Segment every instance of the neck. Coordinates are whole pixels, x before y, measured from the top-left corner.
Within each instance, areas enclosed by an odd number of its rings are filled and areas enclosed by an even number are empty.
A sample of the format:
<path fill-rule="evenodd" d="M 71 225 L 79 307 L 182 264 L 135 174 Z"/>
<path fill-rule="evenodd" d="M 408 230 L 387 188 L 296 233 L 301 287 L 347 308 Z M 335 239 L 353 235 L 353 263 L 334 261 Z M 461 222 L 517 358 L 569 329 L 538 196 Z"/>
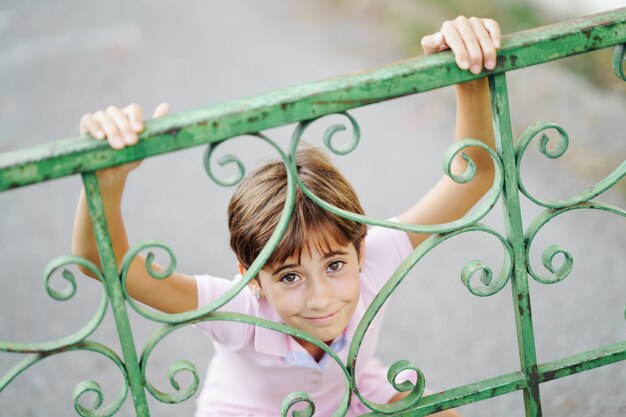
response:
<path fill-rule="evenodd" d="M 325 354 L 324 350 L 312 343 L 298 338 L 295 338 L 296 341 L 313 357 L 316 362 L 319 362 Z M 332 342 L 332 340 L 325 342 L 329 346 Z"/>

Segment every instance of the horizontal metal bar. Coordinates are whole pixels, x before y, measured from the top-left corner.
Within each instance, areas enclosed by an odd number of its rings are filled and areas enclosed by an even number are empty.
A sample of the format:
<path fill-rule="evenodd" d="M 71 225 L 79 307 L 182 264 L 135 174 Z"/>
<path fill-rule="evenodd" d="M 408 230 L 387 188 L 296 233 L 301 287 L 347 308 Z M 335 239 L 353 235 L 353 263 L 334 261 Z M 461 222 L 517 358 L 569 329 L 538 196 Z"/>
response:
<path fill-rule="evenodd" d="M 423 397 L 420 401 L 420 405 L 408 412 L 393 415 L 395 416 L 410 416 L 415 417 L 422 416 L 483 400 L 510 393 L 525 388 L 527 382 L 526 378 L 522 372 L 516 372 L 484 380 Z M 370 413 L 363 416 L 373 417 L 374 416 L 385 416 L 385 414 L 374 413 Z"/>
<path fill-rule="evenodd" d="M 539 378 L 539 382 L 545 382 L 603 366 L 626 360 L 626 341 L 591 350 L 587 352 L 575 355 L 543 364 L 538 366 Z"/>
<path fill-rule="evenodd" d="M 422 416 L 447 409 L 453 408 L 517 391 L 526 387 L 526 378 L 522 372 L 516 372 L 469 384 L 431 395 L 422 398 L 418 407 L 404 413 L 393 415 L 397 416 L 410 416 L 415 417 Z M 578 354 L 565 358 L 538 365 L 539 383 L 542 383 L 592 369 L 626 360 L 626 341 L 595 349 L 587 352 Z M 365 416 L 385 416 L 384 414 L 370 413 Z"/>
<path fill-rule="evenodd" d="M 477 75 L 458 69 L 451 52 L 413 58 L 380 67 L 308 84 L 288 88 L 204 108 L 178 113 L 148 122 L 138 144 L 121 150 L 113 150 L 106 144 L 88 137 L 76 137 L 42 145 L 37 147 L 0 154 L 0 191 L 65 176 L 99 169 L 198 145 L 218 142 L 230 137 L 263 130 L 296 121 L 309 119 L 403 96 L 533 65 L 626 42 L 626 7 L 611 11 L 505 36 L 503 40 L 496 69 Z"/>

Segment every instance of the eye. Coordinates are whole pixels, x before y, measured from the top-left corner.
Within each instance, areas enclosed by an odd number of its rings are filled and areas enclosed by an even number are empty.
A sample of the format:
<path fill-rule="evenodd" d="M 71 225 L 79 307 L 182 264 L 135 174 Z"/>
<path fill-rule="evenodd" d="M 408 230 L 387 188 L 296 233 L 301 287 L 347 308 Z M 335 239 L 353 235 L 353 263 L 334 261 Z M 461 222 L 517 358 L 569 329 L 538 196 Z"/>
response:
<path fill-rule="evenodd" d="M 298 275 L 291 273 L 283 275 L 280 279 L 280 281 L 287 284 L 292 284 L 297 282 L 301 279 L 300 278 Z"/>
<path fill-rule="evenodd" d="M 345 262 L 338 260 L 332 262 L 328 264 L 327 270 L 330 272 L 337 272 L 341 270 L 345 264 Z"/>

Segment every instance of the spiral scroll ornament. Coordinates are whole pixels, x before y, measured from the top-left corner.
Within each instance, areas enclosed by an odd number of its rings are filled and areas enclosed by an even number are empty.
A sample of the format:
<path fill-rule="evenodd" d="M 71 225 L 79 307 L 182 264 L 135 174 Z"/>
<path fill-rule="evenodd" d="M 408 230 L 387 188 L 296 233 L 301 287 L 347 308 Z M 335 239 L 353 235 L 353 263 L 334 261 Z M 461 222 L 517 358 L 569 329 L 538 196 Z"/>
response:
<path fill-rule="evenodd" d="M 556 209 L 574 205 L 588 201 L 601 194 L 616 184 L 622 178 L 626 175 L 626 161 L 624 162 L 594 186 L 570 198 L 559 200 L 543 200 L 536 197 L 529 192 L 526 188 L 519 173 L 521 165 L 521 161 L 530 142 L 536 137 L 540 135 L 538 143 L 538 148 L 541 153 L 548 158 L 553 159 L 560 158 L 567 151 L 569 143 L 569 137 L 565 130 L 557 124 L 549 122 L 537 122 L 530 126 L 521 136 L 516 144 L 515 149 L 519 179 L 519 187 L 521 192 L 532 201 L 543 207 Z M 545 132 L 549 130 L 554 130 L 558 133 L 556 145 L 551 149 L 548 147 L 551 141 Z"/>
<path fill-rule="evenodd" d="M 122 283 L 122 289 L 124 296 L 133 309 L 143 316 L 149 319 L 160 322 L 174 322 L 184 318 L 186 313 L 178 314 L 167 314 L 146 309 L 139 304 L 128 294 L 127 285 L 128 275 L 132 264 L 136 257 L 143 251 L 150 249 L 145 259 L 144 267 L 146 271 L 153 279 L 164 280 L 171 276 L 176 267 L 176 258 L 171 248 L 159 241 L 148 240 L 139 242 L 131 247 L 127 252 L 123 259 L 120 267 L 120 271 Z M 154 262 L 155 258 L 153 250 L 162 249 L 168 256 L 168 261 L 166 267 L 157 267 Z"/>
<path fill-rule="evenodd" d="M 289 412 L 291 408 L 298 404 L 305 404 L 304 408 L 300 410 L 296 410 L 292 411 L 291 416 L 294 417 L 313 417 L 315 410 L 315 405 L 308 394 L 302 391 L 289 394 L 283 401 L 280 408 L 280 413 L 281 417 L 285 417 L 289 416 Z"/>
<path fill-rule="evenodd" d="M 174 331 L 191 323 L 183 322 L 179 324 L 168 324 L 155 331 L 146 344 L 143 350 L 140 362 L 140 366 L 145 386 L 149 393 L 156 399 L 164 403 L 173 404 L 182 402 L 188 399 L 196 393 L 199 386 L 200 377 L 194 364 L 186 360 L 179 360 L 173 363 L 168 369 L 168 380 L 175 392 L 164 392 L 156 388 L 149 380 L 146 374 L 147 366 L 151 353 L 159 342 L 165 337 Z M 192 380 L 188 387 L 182 388 L 176 377 L 182 373 L 190 373 Z"/>
<path fill-rule="evenodd" d="M 216 184 L 226 187 L 230 187 L 239 184 L 245 176 L 246 171 L 244 163 L 242 162 L 240 158 L 232 154 L 227 154 L 222 156 L 216 161 L 219 166 L 224 167 L 228 165 L 235 165 L 237 172 L 231 178 L 225 179 L 220 178 L 214 171 L 212 167 L 212 162 L 215 151 L 222 143 L 242 137 L 237 135 L 237 137 L 233 137 L 221 142 L 210 144 L 206 149 L 203 158 L 203 162 L 206 173 Z M 268 144 L 275 149 L 283 161 L 287 159 L 283 151 L 274 140 L 261 133 L 257 132 L 246 135 L 260 139 Z"/>
<path fill-rule="evenodd" d="M 84 258 L 73 256 L 61 256 L 51 261 L 47 266 L 44 273 L 44 282 L 47 293 L 56 300 L 63 301 L 69 300 L 75 295 L 77 286 L 75 277 L 66 267 L 73 265 L 78 265 L 89 270 L 98 279 L 103 280 L 102 275 L 95 264 Z M 91 319 L 83 328 L 68 336 L 52 341 L 33 343 L 19 343 L 4 341 L 0 341 L 0 351 L 24 353 L 42 353 L 54 351 L 77 343 L 85 339 L 94 332 L 101 322 L 106 312 L 108 300 L 106 294 L 106 289 L 103 285 L 103 293 L 97 311 Z M 52 289 L 51 282 L 53 278 L 60 269 L 61 271 L 61 277 L 68 284 L 65 288 L 61 290 Z"/>
<path fill-rule="evenodd" d="M 112 361 L 120 370 L 123 376 L 123 386 L 117 396 L 112 403 L 103 407 L 104 395 L 100 386 L 97 382 L 90 380 L 80 382 L 75 388 L 73 392 L 73 400 L 75 409 L 80 416 L 85 417 L 111 417 L 118 411 L 125 400 L 129 389 L 127 372 L 125 366 L 120 358 L 109 348 L 99 343 L 91 341 L 81 341 L 52 350 L 27 356 L 4 375 L 0 380 L 0 392 L 19 375 L 35 364 L 53 355 L 75 351 L 90 351 L 101 354 Z M 95 396 L 92 406 L 88 407 L 82 404 L 80 400 L 82 396 L 88 393 L 94 394 Z"/>
<path fill-rule="evenodd" d="M 103 345 L 93 342 L 85 342 L 81 349 L 93 351 L 102 354 L 113 361 L 123 374 L 123 382 L 124 386 L 112 403 L 102 408 L 104 395 L 100 386 L 97 382 L 90 380 L 80 382 L 75 388 L 73 392 L 73 400 L 75 409 L 80 416 L 85 417 L 109 417 L 114 415 L 118 411 L 125 400 L 129 389 L 126 369 L 120 358 L 110 349 Z M 92 407 L 86 407 L 80 403 L 80 399 L 83 395 L 88 393 L 94 393 L 96 397 Z"/>
<path fill-rule="evenodd" d="M 548 275 L 540 275 L 533 269 L 530 263 L 530 256 L 527 257 L 527 271 L 535 281 L 545 284 L 553 284 L 564 280 L 571 272 L 573 268 L 573 257 L 570 252 L 559 245 L 553 244 L 544 249 L 542 256 L 542 264 L 551 273 Z M 565 207 L 560 209 L 548 209 L 539 214 L 530 224 L 525 233 L 525 239 L 527 243 L 527 252 L 529 254 L 534 240 L 539 231 L 551 220 L 567 212 L 574 210 L 587 209 L 604 211 L 626 217 L 626 211 L 614 206 L 604 203 L 593 201 L 589 201 L 584 203 L 580 203 L 574 206 Z M 562 259 L 561 265 L 557 267 L 555 264 L 558 258 Z"/>

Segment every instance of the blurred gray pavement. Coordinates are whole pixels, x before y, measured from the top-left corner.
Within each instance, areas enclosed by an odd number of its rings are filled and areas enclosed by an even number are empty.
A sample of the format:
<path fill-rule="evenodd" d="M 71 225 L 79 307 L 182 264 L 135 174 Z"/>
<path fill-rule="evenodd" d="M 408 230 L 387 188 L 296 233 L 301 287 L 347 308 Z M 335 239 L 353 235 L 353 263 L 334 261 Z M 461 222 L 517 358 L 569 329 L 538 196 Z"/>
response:
<path fill-rule="evenodd" d="M 141 103 L 149 113 L 161 101 L 170 101 L 173 112 L 186 110 L 347 73 L 405 58 L 374 26 L 333 8 L 332 3 L 215 1 L 33 2 L 0 2 L 0 153 L 77 135 L 80 115 L 114 104 Z M 392 297 L 378 351 L 387 363 L 408 358 L 423 371 L 432 390 L 437 391 L 520 369 L 509 285 L 492 297 L 476 298 L 461 284 L 460 273 L 466 263 L 478 257 L 498 271 L 504 258 L 499 243 L 479 233 L 452 239 L 428 255 Z M 61 338 L 81 328 L 93 315 L 102 292 L 99 283 L 80 278 L 77 293 L 70 301 L 56 302 L 45 293 L 42 274 L 49 260 L 69 253 L 73 215 L 81 184 L 79 178 L 66 178 L 0 194 L 0 340 L 34 342 Z M 534 269 L 546 273 L 540 261 L 543 248 L 558 242 L 572 252 L 575 270 L 563 282 L 548 286 L 530 281 L 538 357 L 541 363 L 626 339 L 625 305 L 626 301 L 626 220 L 603 213 L 576 211 L 556 218 L 538 235 L 530 258 Z M 549 162 L 532 147 L 521 170 L 527 188 L 541 196 L 555 198 L 573 195 L 597 181 L 626 158 L 625 124 L 626 97 L 620 93 L 597 89 L 553 64 L 508 74 L 512 117 L 516 136 L 536 120 L 554 120 L 569 132 L 572 145 L 565 158 Z M 352 154 L 334 159 L 354 185 L 369 216 L 387 219 L 412 205 L 441 175 L 441 157 L 454 136 L 454 89 L 446 89 L 351 111 L 361 126 L 361 144 Z M 209 273 L 230 278 L 237 271 L 227 240 L 226 206 L 231 190 L 218 187 L 204 174 L 201 147 L 147 160 L 129 179 L 124 206 L 130 241 L 157 239 L 167 243 L 177 255 L 179 271 L 191 274 Z M 121 390 L 121 375 L 112 363 L 91 353 L 75 352 L 53 356 L 29 369 L 0 394 L 0 416 L 73 416 L 72 391 L 79 381 L 92 378 L 102 385 L 107 405 Z M 626 361 L 541 385 L 545 416 L 626 416 Z M 166 377 L 168 367 L 179 358 L 194 362 L 202 377 L 212 354 L 210 340 L 193 329 L 183 329 L 162 341 L 148 365 L 148 379 L 162 391 L 172 392 Z M 524 416 L 522 394 L 518 392 L 461 408 L 466 417 Z M 223 149 L 240 155 L 250 169 L 273 152 L 248 137 L 226 143 Z M 148 396 L 153 416 L 192 416 L 195 400 L 176 406 L 162 404 Z M 92 337 L 119 352 L 115 328 L 110 315 Z M 158 326 L 131 312 L 138 350 Z M 626 208 L 625 180 L 598 199 Z M 330 117 L 319 122 L 305 140 L 321 146 L 321 131 L 336 120 Z M 0 353 L 0 371 L 2 375 L 21 358 L 16 355 Z M 524 226 L 541 211 L 523 198 Z M 265 132 L 285 144 L 293 125 Z M 503 232 L 499 205 L 484 221 Z M 118 415 L 134 415 L 130 397 Z M 63 288 L 62 278 L 55 276 L 54 288 Z"/>

